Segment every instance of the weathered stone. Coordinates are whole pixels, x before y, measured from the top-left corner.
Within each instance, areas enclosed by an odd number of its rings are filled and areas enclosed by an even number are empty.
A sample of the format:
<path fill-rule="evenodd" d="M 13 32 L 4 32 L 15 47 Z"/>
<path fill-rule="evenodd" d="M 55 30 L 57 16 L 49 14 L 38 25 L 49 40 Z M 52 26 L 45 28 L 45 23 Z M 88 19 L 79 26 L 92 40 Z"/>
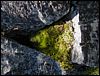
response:
<path fill-rule="evenodd" d="M 99 67 L 97 67 L 93 68 L 95 67 L 91 67 L 83 65 L 74 64 L 74 67 L 70 70 L 65 73 L 68 75 L 99 75 Z"/>
<path fill-rule="evenodd" d="M 74 31 L 73 35 L 74 33 L 75 44 L 73 45 L 73 49 L 71 54 L 72 56 L 72 62 L 80 64 L 80 65 L 76 66 L 75 66 L 71 69 L 63 72 L 64 75 L 84 75 L 86 70 L 87 71 L 87 73 L 94 75 L 93 74 L 91 70 L 88 72 L 85 67 L 88 66 L 92 67 L 99 66 L 99 31 L 98 27 L 99 15 L 99 2 L 95 1 L 80 1 L 78 5 L 76 2 L 78 1 L 71 1 L 73 2 L 72 12 L 71 10 L 70 14 L 73 24 Z M 13 35 L 12 39 L 14 39 L 14 35 L 15 36 L 17 37 L 21 35 L 18 35 L 11 31 L 13 30 L 18 31 L 18 34 L 23 33 L 24 35 L 31 31 L 36 31 L 39 29 L 56 21 L 69 12 L 70 7 L 70 3 L 67 3 L 67 1 L 57 1 L 59 2 L 53 1 L 18 1 L 12 2 L 14 1 L 7 1 L 9 2 L 2 1 L 1 4 L 1 29 L 4 31 L 9 32 L 10 37 L 11 36 Z M 44 66 L 45 62 L 43 64 L 41 63 L 38 64 L 37 56 L 34 56 L 36 57 L 32 59 L 33 56 L 38 53 L 39 57 L 41 55 L 40 52 L 38 52 L 32 53 L 35 51 L 34 49 L 30 51 L 29 51 L 30 49 L 21 45 L 20 45 L 17 43 L 14 47 L 15 41 L 13 44 L 12 41 L 10 41 L 6 39 L 4 39 L 5 40 L 2 44 L 1 53 L 2 58 L 1 59 L 1 68 L 2 74 L 6 74 L 10 75 L 10 74 L 14 75 L 19 74 L 29 74 L 33 75 L 42 74 L 46 74 L 49 72 L 50 75 L 57 74 L 58 74 L 58 72 L 55 66 L 53 71 L 53 69 L 52 67 L 51 66 L 48 72 L 48 67 Z M 67 54 L 63 53 L 66 58 L 61 59 L 68 62 L 68 63 L 64 63 L 65 64 L 60 66 L 69 66 L 66 68 L 70 68 L 70 63 L 69 59 L 70 57 L 68 53 L 69 58 L 65 56 Z M 47 35 L 45 31 L 42 37 L 37 40 L 41 39 L 40 41 L 41 45 L 43 44 L 42 48 L 43 47 L 45 47 L 45 37 Z M 16 49 L 20 49 L 19 46 L 23 50 L 21 54 L 20 52 L 21 50 L 18 51 L 18 53 L 13 53 L 16 52 Z M 50 36 L 48 41 L 53 38 L 54 34 L 52 33 L 51 39 Z M 15 51 L 6 52 L 10 50 L 8 49 L 15 49 Z M 98 69 L 92 69 L 98 74 Z M 67 40 L 65 36 L 65 38 L 62 36 L 64 39 L 66 43 Z M 50 60 L 50 64 L 53 64 L 53 62 L 54 61 Z M 60 57 L 61 53 L 58 53 L 57 56 Z M 23 41 L 27 41 L 27 39 L 23 39 L 24 37 L 23 38 L 22 36 Z M 45 49 L 47 50 L 51 50 L 50 47 L 48 48 Z M 66 48 L 58 48 L 61 50 L 65 49 Z M 43 60 L 46 61 L 44 57 L 44 55 L 41 56 L 43 56 Z M 27 52 L 25 49 L 27 48 L 29 52 Z M 46 55 L 46 58 L 48 58 L 48 61 L 46 62 L 49 62 L 49 59 Z M 61 74 L 61 70 L 59 69 L 60 72 L 59 73 L 60 75 Z M 58 30 L 62 30 L 62 26 L 61 28 Z M 54 71 L 57 72 L 57 73 L 53 73 Z M 44 38 L 43 40 L 43 42 L 41 38 Z M 81 65 L 83 65 L 85 66 L 81 67 Z M 2 41 L 3 41 L 3 37 L 1 40 Z M 55 33 L 57 32 L 51 31 Z M 52 72 L 50 69 L 52 68 Z M 59 47 L 59 44 L 57 44 L 58 46 Z M 3 32 L 2 32 L 3 34 L 5 33 Z M 11 43 L 9 43 L 7 42 L 11 42 Z M 53 52 L 49 53 L 52 54 L 52 53 Z M 66 59 L 68 58 L 68 61 Z M 63 62 L 61 63 L 62 65 L 63 63 Z M 39 68 L 41 68 L 40 69 L 36 69 Z M 42 70 L 39 70 L 41 69 L 42 67 Z M 17 48 L 12 48 L 15 47 Z M 22 59 L 23 61 L 20 60 Z M 40 59 L 39 62 L 41 61 Z M 14 65 L 12 64 L 15 63 Z M 55 63 L 54 66 L 56 65 Z M 32 65 L 32 70 L 31 68 Z M 49 5 L 50 3 L 50 7 Z M 61 9 L 60 7 L 61 5 Z M 78 23 L 79 21 L 79 25 Z M 33 65 L 34 63 L 34 67 Z"/>
<path fill-rule="evenodd" d="M 7 75 L 5 74 L 10 75 L 42 75 L 40 74 L 45 75 L 58 75 L 60 74 L 61 76 L 61 70 L 58 63 L 53 60 L 49 57 L 45 55 L 42 53 L 36 51 L 36 50 L 28 48 L 29 47 L 24 46 L 19 44 L 14 41 L 7 39 L 3 37 L 1 37 L 1 74 L 3 75 Z"/>
<path fill-rule="evenodd" d="M 36 31 L 41 28 L 52 23 L 56 21 L 68 13 L 70 8 L 70 4 L 69 1 L 1 1 L 1 29 L 3 29 L 3 31 L 19 30 L 22 30 L 20 31 L 24 32 L 24 34 L 29 32 L 32 31 L 32 32 Z"/>
<path fill-rule="evenodd" d="M 98 32 L 99 34 L 98 25 L 99 17 L 98 19 L 99 15 L 99 5 L 97 1 L 80 1 L 78 6 L 79 10 L 79 20 L 81 27 L 81 43 L 82 41 L 81 45 L 82 47 L 81 53 L 82 51 L 82 55 L 76 53 L 75 55 L 78 56 L 72 61 L 75 63 L 80 63 L 75 59 L 78 59 L 76 58 L 80 56 L 78 55 L 83 56 L 83 61 L 82 59 L 78 58 L 81 60 L 82 60 L 82 61 L 81 65 L 82 64 L 93 67 L 99 66 L 99 37 Z"/>
<path fill-rule="evenodd" d="M 80 21 L 81 23 L 80 24 L 83 29 L 85 24 L 85 28 L 87 28 L 87 30 L 82 30 L 82 42 L 84 43 L 83 47 L 86 49 L 82 49 L 85 59 L 84 57 L 84 64 L 86 64 L 88 66 L 94 67 L 95 66 L 99 66 L 99 40 L 98 42 L 99 38 L 98 31 L 99 33 L 98 27 L 99 23 L 98 25 L 99 17 L 99 2 L 97 1 L 81 1 L 83 2 L 79 2 L 79 7 Z M 96 36 L 93 36 L 94 35 Z"/>

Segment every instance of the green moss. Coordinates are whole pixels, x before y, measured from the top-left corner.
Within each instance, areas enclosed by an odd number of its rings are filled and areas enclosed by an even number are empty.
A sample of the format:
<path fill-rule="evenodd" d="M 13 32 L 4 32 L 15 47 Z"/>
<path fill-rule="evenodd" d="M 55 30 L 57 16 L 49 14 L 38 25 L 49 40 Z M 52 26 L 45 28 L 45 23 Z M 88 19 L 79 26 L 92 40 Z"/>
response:
<path fill-rule="evenodd" d="M 88 68 L 85 72 L 86 75 L 99 75 L 99 67 L 94 68 L 92 67 L 93 68 Z"/>
<path fill-rule="evenodd" d="M 34 35 L 31 39 L 31 40 L 34 44 L 34 47 L 38 50 L 44 53 L 52 58 L 60 63 L 60 66 L 64 69 L 68 69 L 72 68 L 72 65 L 69 63 L 70 59 L 71 46 L 73 39 L 72 29 L 71 24 L 73 23 L 69 22 L 65 23 L 63 22 L 59 22 L 61 23 L 57 23 L 53 26 L 51 26 L 42 30 L 41 30 Z"/>

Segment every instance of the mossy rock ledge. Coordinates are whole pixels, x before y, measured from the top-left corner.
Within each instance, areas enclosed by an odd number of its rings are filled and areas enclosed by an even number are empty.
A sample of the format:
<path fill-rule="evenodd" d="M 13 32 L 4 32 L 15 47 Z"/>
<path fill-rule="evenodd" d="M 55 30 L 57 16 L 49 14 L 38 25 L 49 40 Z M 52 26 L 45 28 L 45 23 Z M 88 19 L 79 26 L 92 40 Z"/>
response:
<path fill-rule="evenodd" d="M 74 39 L 72 27 L 72 22 L 70 21 L 66 22 L 62 22 L 54 23 L 54 24 L 50 26 L 35 33 L 34 36 L 32 36 L 30 40 L 33 42 L 33 45 L 35 48 L 36 49 L 49 56 L 53 59 L 57 61 L 57 63 L 58 61 L 62 69 L 66 70 L 71 69 L 73 65 L 70 63 L 70 59 L 71 55 L 70 57 L 71 53 L 72 45 Z"/>

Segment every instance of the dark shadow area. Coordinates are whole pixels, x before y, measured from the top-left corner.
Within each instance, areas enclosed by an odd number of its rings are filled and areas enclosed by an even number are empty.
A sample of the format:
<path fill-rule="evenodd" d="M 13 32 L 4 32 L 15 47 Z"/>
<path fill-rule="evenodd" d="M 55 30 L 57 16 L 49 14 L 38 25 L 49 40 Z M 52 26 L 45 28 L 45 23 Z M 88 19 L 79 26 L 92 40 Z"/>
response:
<path fill-rule="evenodd" d="M 28 47 L 33 48 L 33 44 L 30 40 L 30 36 L 29 35 L 25 35 L 19 34 L 22 32 L 20 31 L 12 31 L 8 33 L 5 33 L 4 37 L 9 38 L 16 41 L 17 42 Z"/>

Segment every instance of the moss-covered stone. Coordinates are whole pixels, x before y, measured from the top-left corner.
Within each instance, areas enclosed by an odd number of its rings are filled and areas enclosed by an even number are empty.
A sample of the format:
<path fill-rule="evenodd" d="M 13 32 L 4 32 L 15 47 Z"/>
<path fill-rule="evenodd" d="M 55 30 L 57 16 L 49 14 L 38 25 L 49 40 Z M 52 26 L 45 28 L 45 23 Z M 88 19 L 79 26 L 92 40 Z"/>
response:
<path fill-rule="evenodd" d="M 70 60 L 71 48 L 73 39 L 72 26 L 71 28 L 72 23 L 70 20 L 69 22 L 65 22 L 67 23 L 63 22 L 55 23 L 54 25 L 47 28 L 41 30 L 34 35 L 31 39 L 31 40 L 34 44 L 33 46 L 38 50 L 44 53 L 60 63 L 60 66 L 64 69 L 66 70 L 72 68 L 72 64 L 70 64 Z"/>
<path fill-rule="evenodd" d="M 94 68 L 92 67 L 93 68 L 88 68 L 85 72 L 84 74 L 89 75 L 99 75 L 99 67 Z"/>

